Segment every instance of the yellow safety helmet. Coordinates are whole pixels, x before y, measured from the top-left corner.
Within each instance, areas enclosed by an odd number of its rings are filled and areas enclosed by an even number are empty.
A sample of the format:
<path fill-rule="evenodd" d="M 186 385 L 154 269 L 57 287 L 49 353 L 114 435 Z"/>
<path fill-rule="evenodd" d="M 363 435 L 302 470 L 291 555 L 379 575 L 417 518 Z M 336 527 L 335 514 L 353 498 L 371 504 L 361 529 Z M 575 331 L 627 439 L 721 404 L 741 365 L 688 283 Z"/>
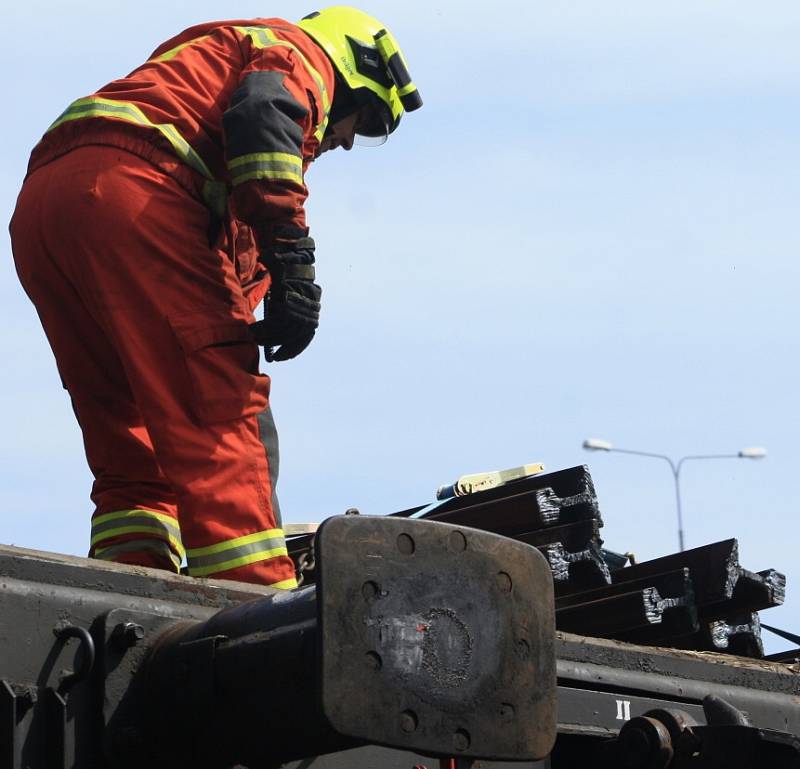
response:
<path fill-rule="evenodd" d="M 356 131 L 364 137 L 385 137 L 396 129 L 404 111 L 413 111 L 422 106 L 422 99 L 410 76 L 406 62 L 394 37 L 378 20 L 355 8 L 346 6 L 334 6 L 310 14 L 297 23 L 326 52 L 340 78 L 349 89 L 353 110 L 364 104 L 375 106 L 375 121 L 358 124 Z M 333 111 L 337 112 L 337 98 L 335 93 Z"/>

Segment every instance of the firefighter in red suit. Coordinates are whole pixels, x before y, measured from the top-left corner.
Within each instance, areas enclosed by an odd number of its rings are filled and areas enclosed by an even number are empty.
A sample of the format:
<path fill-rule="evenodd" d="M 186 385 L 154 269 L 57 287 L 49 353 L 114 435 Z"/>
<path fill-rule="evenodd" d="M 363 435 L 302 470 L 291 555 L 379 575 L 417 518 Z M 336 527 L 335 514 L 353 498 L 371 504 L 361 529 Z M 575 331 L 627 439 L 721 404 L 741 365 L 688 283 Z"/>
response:
<path fill-rule="evenodd" d="M 296 585 L 293 564 L 287 553 L 275 490 L 278 466 L 277 438 L 269 404 L 270 377 L 258 372 L 258 345 L 264 346 L 268 360 L 288 360 L 306 349 L 317 329 L 321 291 L 314 281 L 314 244 L 306 229 L 304 172 L 317 156 L 340 145 L 349 150 L 357 134 L 380 141 L 395 129 L 402 114 L 422 105 L 395 38 L 374 18 L 341 5 L 315 13 L 295 24 L 278 19 L 235 20 L 198 25 L 161 45 L 139 69 L 69 106 L 35 147 L 11 225 L 13 251 L 20 280 L 37 309 L 83 433 L 87 459 L 94 476 L 91 557 L 178 571 L 185 557 L 189 575 L 236 579 L 290 589 Z M 256 322 L 252 311 L 264 299 L 264 319 Z"/>

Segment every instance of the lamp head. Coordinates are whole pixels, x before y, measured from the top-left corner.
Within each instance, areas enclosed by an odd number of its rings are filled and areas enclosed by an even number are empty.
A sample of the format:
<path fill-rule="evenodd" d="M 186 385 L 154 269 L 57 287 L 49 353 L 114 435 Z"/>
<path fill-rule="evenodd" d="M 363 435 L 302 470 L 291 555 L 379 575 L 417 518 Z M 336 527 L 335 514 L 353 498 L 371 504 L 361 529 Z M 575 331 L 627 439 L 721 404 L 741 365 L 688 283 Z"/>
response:
<path fill-rule="evenodd" d="M 613 447 L 611 443 L 604 440 L 594 438 L 590 438 L 583 441 L 582 447 L 587 450 L 598 451 L 611 451 Z"/>
<path fill-rule="evenodd" d="M 763 447 L 749 447 L 741 449 L 738 453 L 738 456 L 742 458 L 760 459 L 767 456 L 767 450 Z"/>

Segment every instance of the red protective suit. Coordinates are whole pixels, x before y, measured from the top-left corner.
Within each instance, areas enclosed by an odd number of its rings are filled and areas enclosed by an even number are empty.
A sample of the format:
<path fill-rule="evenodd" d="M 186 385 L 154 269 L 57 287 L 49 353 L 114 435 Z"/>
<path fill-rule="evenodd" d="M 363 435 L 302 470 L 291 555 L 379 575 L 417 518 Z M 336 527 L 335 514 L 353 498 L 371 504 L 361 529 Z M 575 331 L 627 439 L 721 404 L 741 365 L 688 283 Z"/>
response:
<path fill-rule="evenodd" d="M 160 47 L 143 67 L 69 107 L 35 148 L 10 229 L 19 278 L 37 308 L 83 432 L 87 457 L 94 476 L 91 554 L 100 558 L 177 570 L 185 554 L 190 573 L 294 587 L 294 568 L 287 554 L 276 498 L 277 439 L 268 402 L 269 378 L 258 372 L 258 349 L 251 336 L 252 311 L 268 290 L 268 277 L 257 261 L 250 230 L 257 231 L 260 248 L 268 248 L 274 225 L 305 226 L 303 172 L 314 157 L 326 125 L 334 83 L 332 67 L 322 51 L 297 27 L 275 19 L 215 23 L 193 28 Z"/>

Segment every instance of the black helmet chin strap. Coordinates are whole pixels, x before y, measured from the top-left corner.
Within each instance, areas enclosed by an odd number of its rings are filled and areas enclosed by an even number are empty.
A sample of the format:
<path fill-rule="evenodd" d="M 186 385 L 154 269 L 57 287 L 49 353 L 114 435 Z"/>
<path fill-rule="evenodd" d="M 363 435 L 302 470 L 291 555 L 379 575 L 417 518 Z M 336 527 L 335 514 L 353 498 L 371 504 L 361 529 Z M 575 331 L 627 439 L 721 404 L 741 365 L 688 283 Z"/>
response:
<path fill-rule="evenodd" d="M 330 132 L 331 127 L 342 120 L 347 118 L 359 110 L 361 105 L 358 104 L 354 93 L 347 85 L 338 72 L 336 72 L 333 99 L 329 115 L 328 126 L 326 133 Z"/>

